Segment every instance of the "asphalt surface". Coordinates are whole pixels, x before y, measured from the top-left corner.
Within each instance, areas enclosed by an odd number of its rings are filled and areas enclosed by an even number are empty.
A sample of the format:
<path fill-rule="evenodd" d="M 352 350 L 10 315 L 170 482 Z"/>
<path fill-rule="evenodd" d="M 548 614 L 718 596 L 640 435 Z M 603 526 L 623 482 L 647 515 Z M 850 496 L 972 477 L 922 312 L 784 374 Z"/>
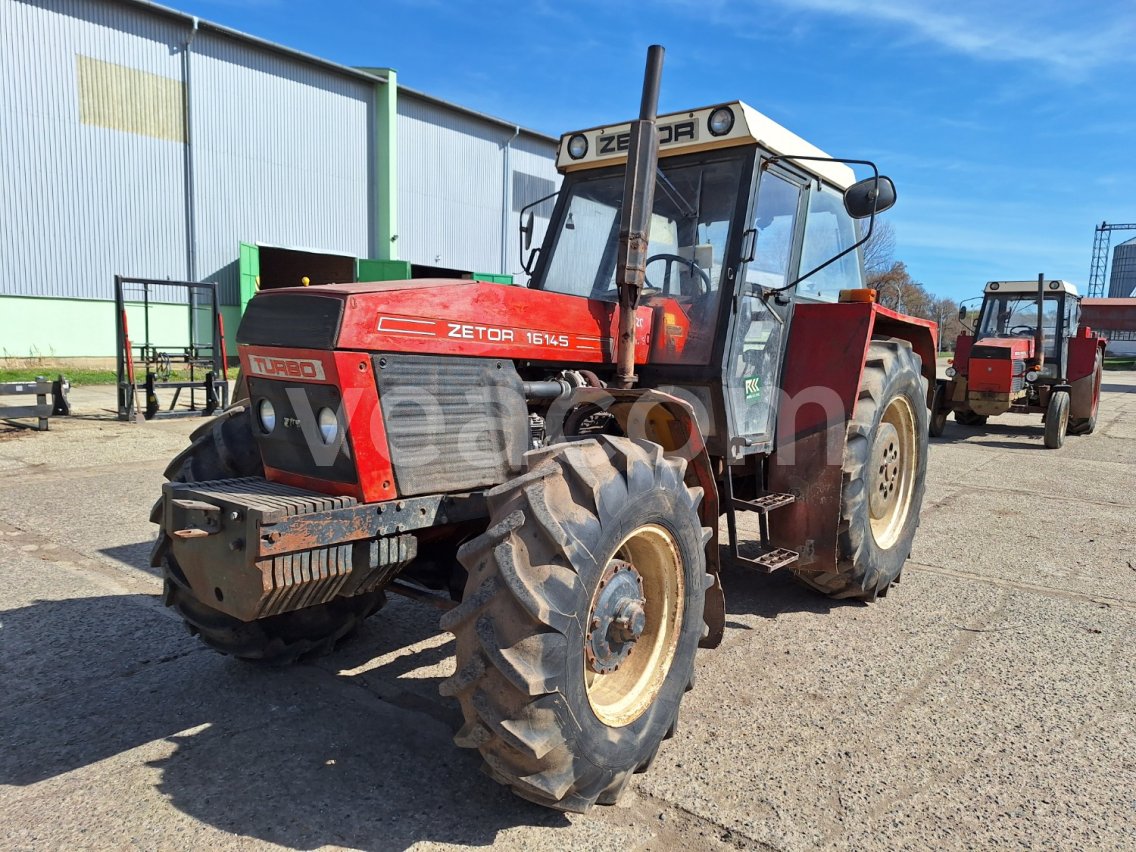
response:
<path fill-rule="evenodd" d="M 479 772 L 479 758 L 450 744 L 461 714 L 436 688 L 452 670 L 452 641 L 437 632 L 437 611 L 397 597 L 348 646 L 317 663 L 269 672 L 218 656 L 198 644 L 158 600 L 159 582 L 145 562 L 154 531 L 147 519 L 165 464 L 201 419 L 187 416 L 128 426 L 109 419 L 104 389 L 75 389 L 76 418 L 55 420 L 50 433 L 0 431 L 0 848 L 447 848 L 496 845 L 506 849 L 876 849 L 946 847 L 1136 849 L 1136 373 L 1106 373 L 1100 428 L 1092 437 L 1070 437 L 1061 451 L 1043 450 L 1038 420 L 1011 415 L 976 430 L 950 423 L 943 438 L 933 439 L 922 525 L 901 585 L 874 605 L 829 602 L 799 587 L 787 576 L 752 576 L 736 565 L 724 568 L 729 626 L 721 649 L 698 652 L 697 688 L 684 699 L 680 729 L 619 805 L 569 817 L 519 801 Z"/>

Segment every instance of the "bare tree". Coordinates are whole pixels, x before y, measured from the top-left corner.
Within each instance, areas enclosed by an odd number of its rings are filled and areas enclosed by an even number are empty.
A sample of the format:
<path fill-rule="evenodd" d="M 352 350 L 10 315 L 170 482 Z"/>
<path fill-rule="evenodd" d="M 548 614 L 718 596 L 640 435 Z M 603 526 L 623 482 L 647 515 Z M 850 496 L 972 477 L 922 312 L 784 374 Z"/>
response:
<path fill-rule="evenodd" d="M 863 247 L 864 266 L 866 275 L 870 278 L 874 275 L 887 272 L 893 266 L 896 241 L 894 229 L 889 221 L 877 219 L 871 235 Z"/>

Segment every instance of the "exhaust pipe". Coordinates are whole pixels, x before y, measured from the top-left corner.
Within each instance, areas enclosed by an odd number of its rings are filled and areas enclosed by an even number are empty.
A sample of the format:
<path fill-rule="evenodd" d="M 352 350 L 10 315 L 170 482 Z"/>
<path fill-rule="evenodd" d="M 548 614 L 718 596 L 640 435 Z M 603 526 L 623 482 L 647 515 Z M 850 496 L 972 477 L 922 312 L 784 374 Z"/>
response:
<path fill-rule="evenodd" d="M 1044 334 L 1043 330 L 1044 310 L 1044 296 L 1045 292 L 1044 283 L 1044 275 L 1042 272 L 1038 278 L 1037 321 L 1035 332 L 1035 362 L 1039 368 L 1044 366 Z"/>
<path fill-rule="evenodd" d="M 639 119 L 631 123 L 620 222 L 616 277 L 619 306 L 619 331 L 616 353 L 616 388 L 631 388 L 635 383 L 635 315 L 644 281 L 650 223 L 658 158 L 658 137 L 656 123 L 664 50 L 661 45 L 651 45 L 648 50 Z"/>

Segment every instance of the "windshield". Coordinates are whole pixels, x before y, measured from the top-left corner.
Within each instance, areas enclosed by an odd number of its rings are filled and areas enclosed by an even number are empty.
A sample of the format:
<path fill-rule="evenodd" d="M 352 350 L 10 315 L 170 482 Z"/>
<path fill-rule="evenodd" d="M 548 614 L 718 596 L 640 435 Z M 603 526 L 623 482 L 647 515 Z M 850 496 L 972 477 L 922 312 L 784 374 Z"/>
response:
<path fill-rule="evenodd" d="M 1037 297 L 1035 293 L 1013 293 L 997 294 L 987 293 L 976 337 L 1035 337 L 1038 318 Z M 1061 295 L 1047 295 L 1044 300 L 1042 327 L 1047 351 L 1051 349 L 1055 339 Z"/>
<path fill-rule="evenodd" d="M 743 160 L 736 155 L 728 159 L 688 164 L 673 159 L 660 162 L 649 234 L 649 252 L 643 297 L 646 304 L 654 297 L 668 297 L 685 304 L 700 303 L 698 314 L 710 317 L 725 264 L 730 225 L 735 212 Z M 615 281 L 619 220 L 624 178 L 622 170 L 613 170 L 596 177 L 582 177 L 571 185 L 558 231 L 548 242 L 552 255 L 547 262 L 542 289 L 609 301 L 617 300 Z"/>

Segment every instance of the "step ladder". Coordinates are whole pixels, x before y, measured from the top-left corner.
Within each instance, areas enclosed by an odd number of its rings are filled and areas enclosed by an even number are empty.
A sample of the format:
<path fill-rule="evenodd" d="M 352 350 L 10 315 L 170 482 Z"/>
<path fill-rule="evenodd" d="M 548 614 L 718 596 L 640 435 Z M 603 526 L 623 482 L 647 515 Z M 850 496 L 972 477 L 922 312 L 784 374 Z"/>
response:
<path fill-rule="evenodd" d="M 731 556 L 741 564 L 767 574 L 794 564 L 799 558 L 798 552 L 785 548 L 774 547 L 771 543 L 769 513 L 795 502 L 795 496 L 787 493 L 761 492 L 754 500 L 735 498 L 732 466 L 726 465 L 723 485 L 730 552 Z M 739 550 L 736 518 L 739 511 L 756 512 L 758 516 L 759 539 L 758 544 L 760 552 L 756 557 L 743 556 Z"/>

